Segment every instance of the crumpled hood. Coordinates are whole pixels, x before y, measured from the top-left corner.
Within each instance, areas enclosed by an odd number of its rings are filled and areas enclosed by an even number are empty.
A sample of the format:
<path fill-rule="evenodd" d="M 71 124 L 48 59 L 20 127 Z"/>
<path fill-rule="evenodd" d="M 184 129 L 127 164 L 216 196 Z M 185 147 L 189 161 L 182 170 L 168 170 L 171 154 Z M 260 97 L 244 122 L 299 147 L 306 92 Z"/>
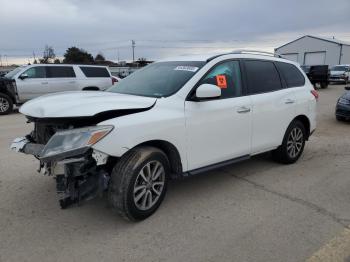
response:
<path fill-rule="evenodd" d="M 84 117 L 93 116 L 102 112 L 119 110 L 138 109 L 149 108 L 155 103 L 156 98 L 145 97 L 108 92 L 88 91 L 74 91 L 72 92 L 67 92 L 45 95 L 27 102 L 18 110 L 24 115 L 36 118 L 43 118 Z"/>

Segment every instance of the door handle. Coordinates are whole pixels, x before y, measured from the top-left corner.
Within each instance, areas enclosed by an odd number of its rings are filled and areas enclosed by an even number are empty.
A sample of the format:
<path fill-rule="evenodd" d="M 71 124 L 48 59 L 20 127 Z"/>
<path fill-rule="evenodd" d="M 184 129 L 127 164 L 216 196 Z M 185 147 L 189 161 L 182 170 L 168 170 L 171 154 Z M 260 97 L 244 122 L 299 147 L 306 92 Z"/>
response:
<path fill-rule="evenodd" d="M 76 81 L 70 81 L 69 83 L 74 84 L 72 83 L 76 83 Z"/>
<path fill-rule="evenodd" d="M 48 84 L 48 82 L 41 82 L 41 84 Z"/>
<path fill-rule="evenodd" d="M 285 102 L 285 104 L 291 104 L 295 103 L 295 100 L 291 99 L 286 99 Z"/>
<path fill-rule="evenodd" d="M 247 107 L 243 106 L 241 107 L 240 107 L 237 109 L 237 113 L 247 113 L 251 111 L 251 109 Z"/>

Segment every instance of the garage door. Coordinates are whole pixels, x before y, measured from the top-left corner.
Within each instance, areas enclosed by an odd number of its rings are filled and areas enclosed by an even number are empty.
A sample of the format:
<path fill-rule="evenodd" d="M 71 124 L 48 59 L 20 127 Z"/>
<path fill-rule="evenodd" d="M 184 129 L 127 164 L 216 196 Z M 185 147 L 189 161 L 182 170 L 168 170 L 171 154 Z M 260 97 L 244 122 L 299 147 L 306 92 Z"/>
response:
<path fill-rule="evenodd" d="M 283 58 L 296 62 L 298 62 L 298 53 L 291 53 L 287 54 L 282 54 Z"/>
<path fill-rule="evenodd" d="M 305 57 L 304 64 L 307 65 L 321 65 L 325 64 L 326 52 L 307 52 L 305 53 Z"/>

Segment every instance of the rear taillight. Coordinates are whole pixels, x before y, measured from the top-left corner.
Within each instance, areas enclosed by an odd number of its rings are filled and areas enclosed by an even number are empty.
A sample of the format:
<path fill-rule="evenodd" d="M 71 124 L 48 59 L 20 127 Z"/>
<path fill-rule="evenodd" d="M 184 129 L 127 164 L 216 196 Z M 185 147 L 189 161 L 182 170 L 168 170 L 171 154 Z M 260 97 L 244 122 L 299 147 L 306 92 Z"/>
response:
<path fill-rule="evenodd" d="M 112 85 L 113 85 L 119 81 L 117 79 L 112 77 L 111 80 L 112 78 Z"/>
<path fill-rule="evenodd" d="M 315 97 L 316 100 L 318 100 L 319 96 L 318 92 L 315 90 L 311 90 L 311 94 Z"/>

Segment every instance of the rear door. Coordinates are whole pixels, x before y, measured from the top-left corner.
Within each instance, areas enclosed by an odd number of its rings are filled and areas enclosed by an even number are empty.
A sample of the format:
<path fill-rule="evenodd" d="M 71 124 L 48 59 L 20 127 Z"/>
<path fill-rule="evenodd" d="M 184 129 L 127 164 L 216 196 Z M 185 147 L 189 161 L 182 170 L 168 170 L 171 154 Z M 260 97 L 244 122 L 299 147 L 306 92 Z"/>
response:
<path fill-rule="evenodd" d="M 240 65 L 238 61 L 227 61 L 218 64 L 212 68 L 206 76 L 199 82 L 197 86 L 205 83 L 214 84 L 221 88 L 222 94 L 220 98 L 198 101 L 191 99 L 185 100 L 185 109 L 188 155 L 188 167 L 191 170 L 217 163 L 250 154 L 251 128 L 251 102 L 250 97 L 244 95 L 241 77 Z"/>
<path fill-rule="evenodd" d="M 76 77 L 73 67 L 74 66 L 48 66 L 47 69 L 47 77 L 48 92 L 51 93 L 61 92 L 68 91 L 73 91 L 78 89 Z"/>
<path fill-rule="evenodd" d="M 289 124 L 295 115 L 295 95 L 292 89 L 285 88 L 285 86 L 273 61 L 261 60 L 245 60 L 244 65 L 246 78 L 248 85 L 248 91 L 252 100 L 252 153 L 255 154 L 275 148 L 281 144 L 285 132 Z"/>

